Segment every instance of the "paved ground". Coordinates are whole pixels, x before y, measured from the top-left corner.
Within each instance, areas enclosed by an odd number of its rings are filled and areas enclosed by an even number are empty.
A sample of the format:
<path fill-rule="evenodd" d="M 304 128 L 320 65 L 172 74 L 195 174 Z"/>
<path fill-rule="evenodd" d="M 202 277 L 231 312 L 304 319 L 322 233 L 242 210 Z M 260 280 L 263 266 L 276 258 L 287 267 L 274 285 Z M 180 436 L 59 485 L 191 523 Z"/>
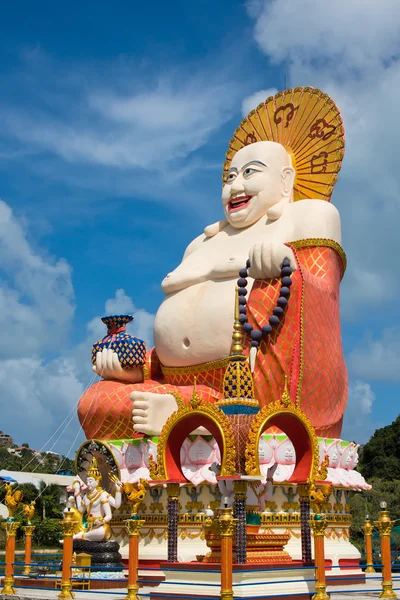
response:
<path fill-rule="evenodd" d="M 330 586 L 328 589 L 332 600 L 368 600 L 377 599 L 381 590 L 381 576 L 370 576 L 366 584 L 353 586 L 349 590 L 349 586 Z M 13 596 L 0 595 L 1 600 L 56 600 L 60 590 L 45 590 L 41 589 L 36 590 L 20 589 L 16 590 L 17 594 Z M 95 591 L 86 591 L 74 590 L 75 596 L 75 600 L 123 600 L 126 596 L 126 590 L 120 588 L 119 590 Z M 140 590 L 139 595 L 143 600 L 147 600 L 151 591 L 154 592 L 154 588 L 145 587 Z M 400 577 L 398 574 L 394 582 L 394 589 L 400 599 Z"/>

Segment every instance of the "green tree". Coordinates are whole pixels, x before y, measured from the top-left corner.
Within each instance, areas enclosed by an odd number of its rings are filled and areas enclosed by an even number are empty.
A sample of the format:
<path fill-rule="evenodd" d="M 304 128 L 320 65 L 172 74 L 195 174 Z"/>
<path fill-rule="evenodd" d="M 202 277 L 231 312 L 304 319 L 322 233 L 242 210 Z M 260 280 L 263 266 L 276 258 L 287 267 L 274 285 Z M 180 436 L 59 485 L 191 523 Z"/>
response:
<path fill-rule="evenodd" d="M 387 508 L 393 521 L 400 519 L 400 480 L 385 481 L 381 479 L 373 478 L 369 482 L 372 486 L 372 490 L 352 493 L 350 500 L 352 518 L 351 533 L 352 542 L 359 548 L 363 548 L 364 542 L 364 538 L 362 529 L 367 513 L 372 522 L 379 518 L 379 513 L 382 509 L 379 504 L 384 500 L 387 504 Z M 396 536 L 393 536 L 393 543 L 395 542 Z"/>
<path fill-rule="evenodd" d="M 34 537 L 36 541 L 40 546 L 48 548 L 51 547 L 57 547 L 59 544 L 59 540 L 62 539 L 62 532 L 60 524 L 59 519 L 51 518 L 46 518 L 38 523 L 34 532 Z"/>
<path fill-rule="evenodd" d="M 400 414 L 395 421 L 391 424 L 375 431 L 370 440 L 363 446 L 360 458 L 360 462 L 358 468 L 365 478 L 377 478 L 389 481 L 396 477 L 400 479 Z"/>
<path fill-rule="evenodd" d="M 60 503 L 61 494 L 61 490 L 59 486 L 55 484 L 47 484 L 41 480 L 39 490 L 39 496 L 37 500 L 37 504 L 38 512 L 43 519 L 48 518 L 61 518 L 63 507 Z"/>

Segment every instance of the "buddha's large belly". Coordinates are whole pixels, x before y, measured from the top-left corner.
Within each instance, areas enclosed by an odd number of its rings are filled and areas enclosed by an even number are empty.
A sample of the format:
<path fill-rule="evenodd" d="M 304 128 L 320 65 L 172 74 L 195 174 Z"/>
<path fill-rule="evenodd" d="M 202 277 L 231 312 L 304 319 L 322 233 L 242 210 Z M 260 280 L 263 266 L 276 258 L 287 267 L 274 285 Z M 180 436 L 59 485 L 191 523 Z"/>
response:
<path fill-rule="evenodd" d="M 155 345 L 157 353 L 162 364 L 166 366 L 185 366 L 198 364 L 223 358 L 229 355 L 231 347 L 233 326 L 236 279 L 221 281 L 209 281 L 197 284 L 169 296 L 164 301 L 157 312 L 154 329 Z"/>

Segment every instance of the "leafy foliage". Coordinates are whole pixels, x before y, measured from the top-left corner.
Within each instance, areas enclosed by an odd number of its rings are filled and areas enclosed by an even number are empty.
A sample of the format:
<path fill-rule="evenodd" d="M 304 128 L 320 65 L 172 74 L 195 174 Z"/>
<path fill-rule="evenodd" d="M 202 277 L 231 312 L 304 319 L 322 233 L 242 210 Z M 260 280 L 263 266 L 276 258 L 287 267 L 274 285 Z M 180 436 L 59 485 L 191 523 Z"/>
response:
<path fill-rule="evenodd" d="M 59 519 L 49 518 L 45 518 L 37 524 L 36 528 L 34 532 L 34 539 L 40 546 L 45 547 L 57 547 L 59 544 L 59 540 L 62 539 L 62 532 L 60 524 Z"/>
<path fill-rule="evenodd" d="M 362 474 L 365 478 L 378 478 L 386 481 L 390 481 L 395 477 L 400 478 L 400 414 L 395 421 L 391 424 L 375 431 L 372 437 L 363 448 L 360 458 L 359 469 Z"/>
<path fill-rule="evenodd" d="M 60 503 L 61 494 L 61 490 L 59 486 L 55 484 L 50 484 L 46 485 L 43 481 L 40 481 L 39 496 L 36 502 L 37 512 L 41 515 L 43 519 L 50 518 L 61 518 L 63 507 Z"/>
<path fill-rule="evenodd" d="M 60 469 L 74 471 L 74 465 L 71 459 L 61 456 L 47 453 L 43 453 L 35 455 L 28 447 L 25 446 L 18 451 L 18 454 L 10 454 L 7 449 L 2 447 L 0 449 L 0 470 L 5 469 L 5 470 L 16 471 L 42 473 L 55 473 Z"/>
<path fill-rule="evenodd" d="M 393 521 L 400 520 L 400 480 L 385 481 L 381 479 L 374 478 L 368 481 L 373 486 L 371 490 L 360 493 L 353 493 L 350 502 L 352 518 L 351 535 L 352 541 L 358 548 L 363 549 L 364 541 L 362 528 L 367 514 L 372 522 L 378 519 L 381 510 L 380 503 L 384 500 L 387 504 L 387 508 Z M 392 538 L 393 549 L 400 548 L 398 537 L 395 533 Z"/>

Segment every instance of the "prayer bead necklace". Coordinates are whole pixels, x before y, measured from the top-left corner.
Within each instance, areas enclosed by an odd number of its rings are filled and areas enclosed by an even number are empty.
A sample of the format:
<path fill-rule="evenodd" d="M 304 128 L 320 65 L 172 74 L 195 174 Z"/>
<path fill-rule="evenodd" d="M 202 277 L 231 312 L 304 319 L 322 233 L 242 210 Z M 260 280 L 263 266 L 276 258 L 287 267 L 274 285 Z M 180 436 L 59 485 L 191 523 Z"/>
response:
<path fill-rule="evenodd" d="M 291 276 L 293 272 L 289 258 L 283 260 L 281 271 L 281 285 L 279 297 L 277 301 L 277 306 L 273 309 L 273 313 L 269 318 L 269 322 L 259 330 L 255 329 L 248 321 L 246 311 L 247 299 L 246 301 L 247 289 L 247 285 L 248 269 L 251 267 L 249 258 L 246 263 L 246 267 L 239 271 L 239 278 L 237 282 L 239 298 L 239 320 L 243 329 L 251 338 L 251 347 L 257 349 L 263 337 L 267 337 L 279 323 L 284 314 L 285 308 L 287 306 L 290 294 L 290 287 L 292 284 L 292 280 Z"/>

